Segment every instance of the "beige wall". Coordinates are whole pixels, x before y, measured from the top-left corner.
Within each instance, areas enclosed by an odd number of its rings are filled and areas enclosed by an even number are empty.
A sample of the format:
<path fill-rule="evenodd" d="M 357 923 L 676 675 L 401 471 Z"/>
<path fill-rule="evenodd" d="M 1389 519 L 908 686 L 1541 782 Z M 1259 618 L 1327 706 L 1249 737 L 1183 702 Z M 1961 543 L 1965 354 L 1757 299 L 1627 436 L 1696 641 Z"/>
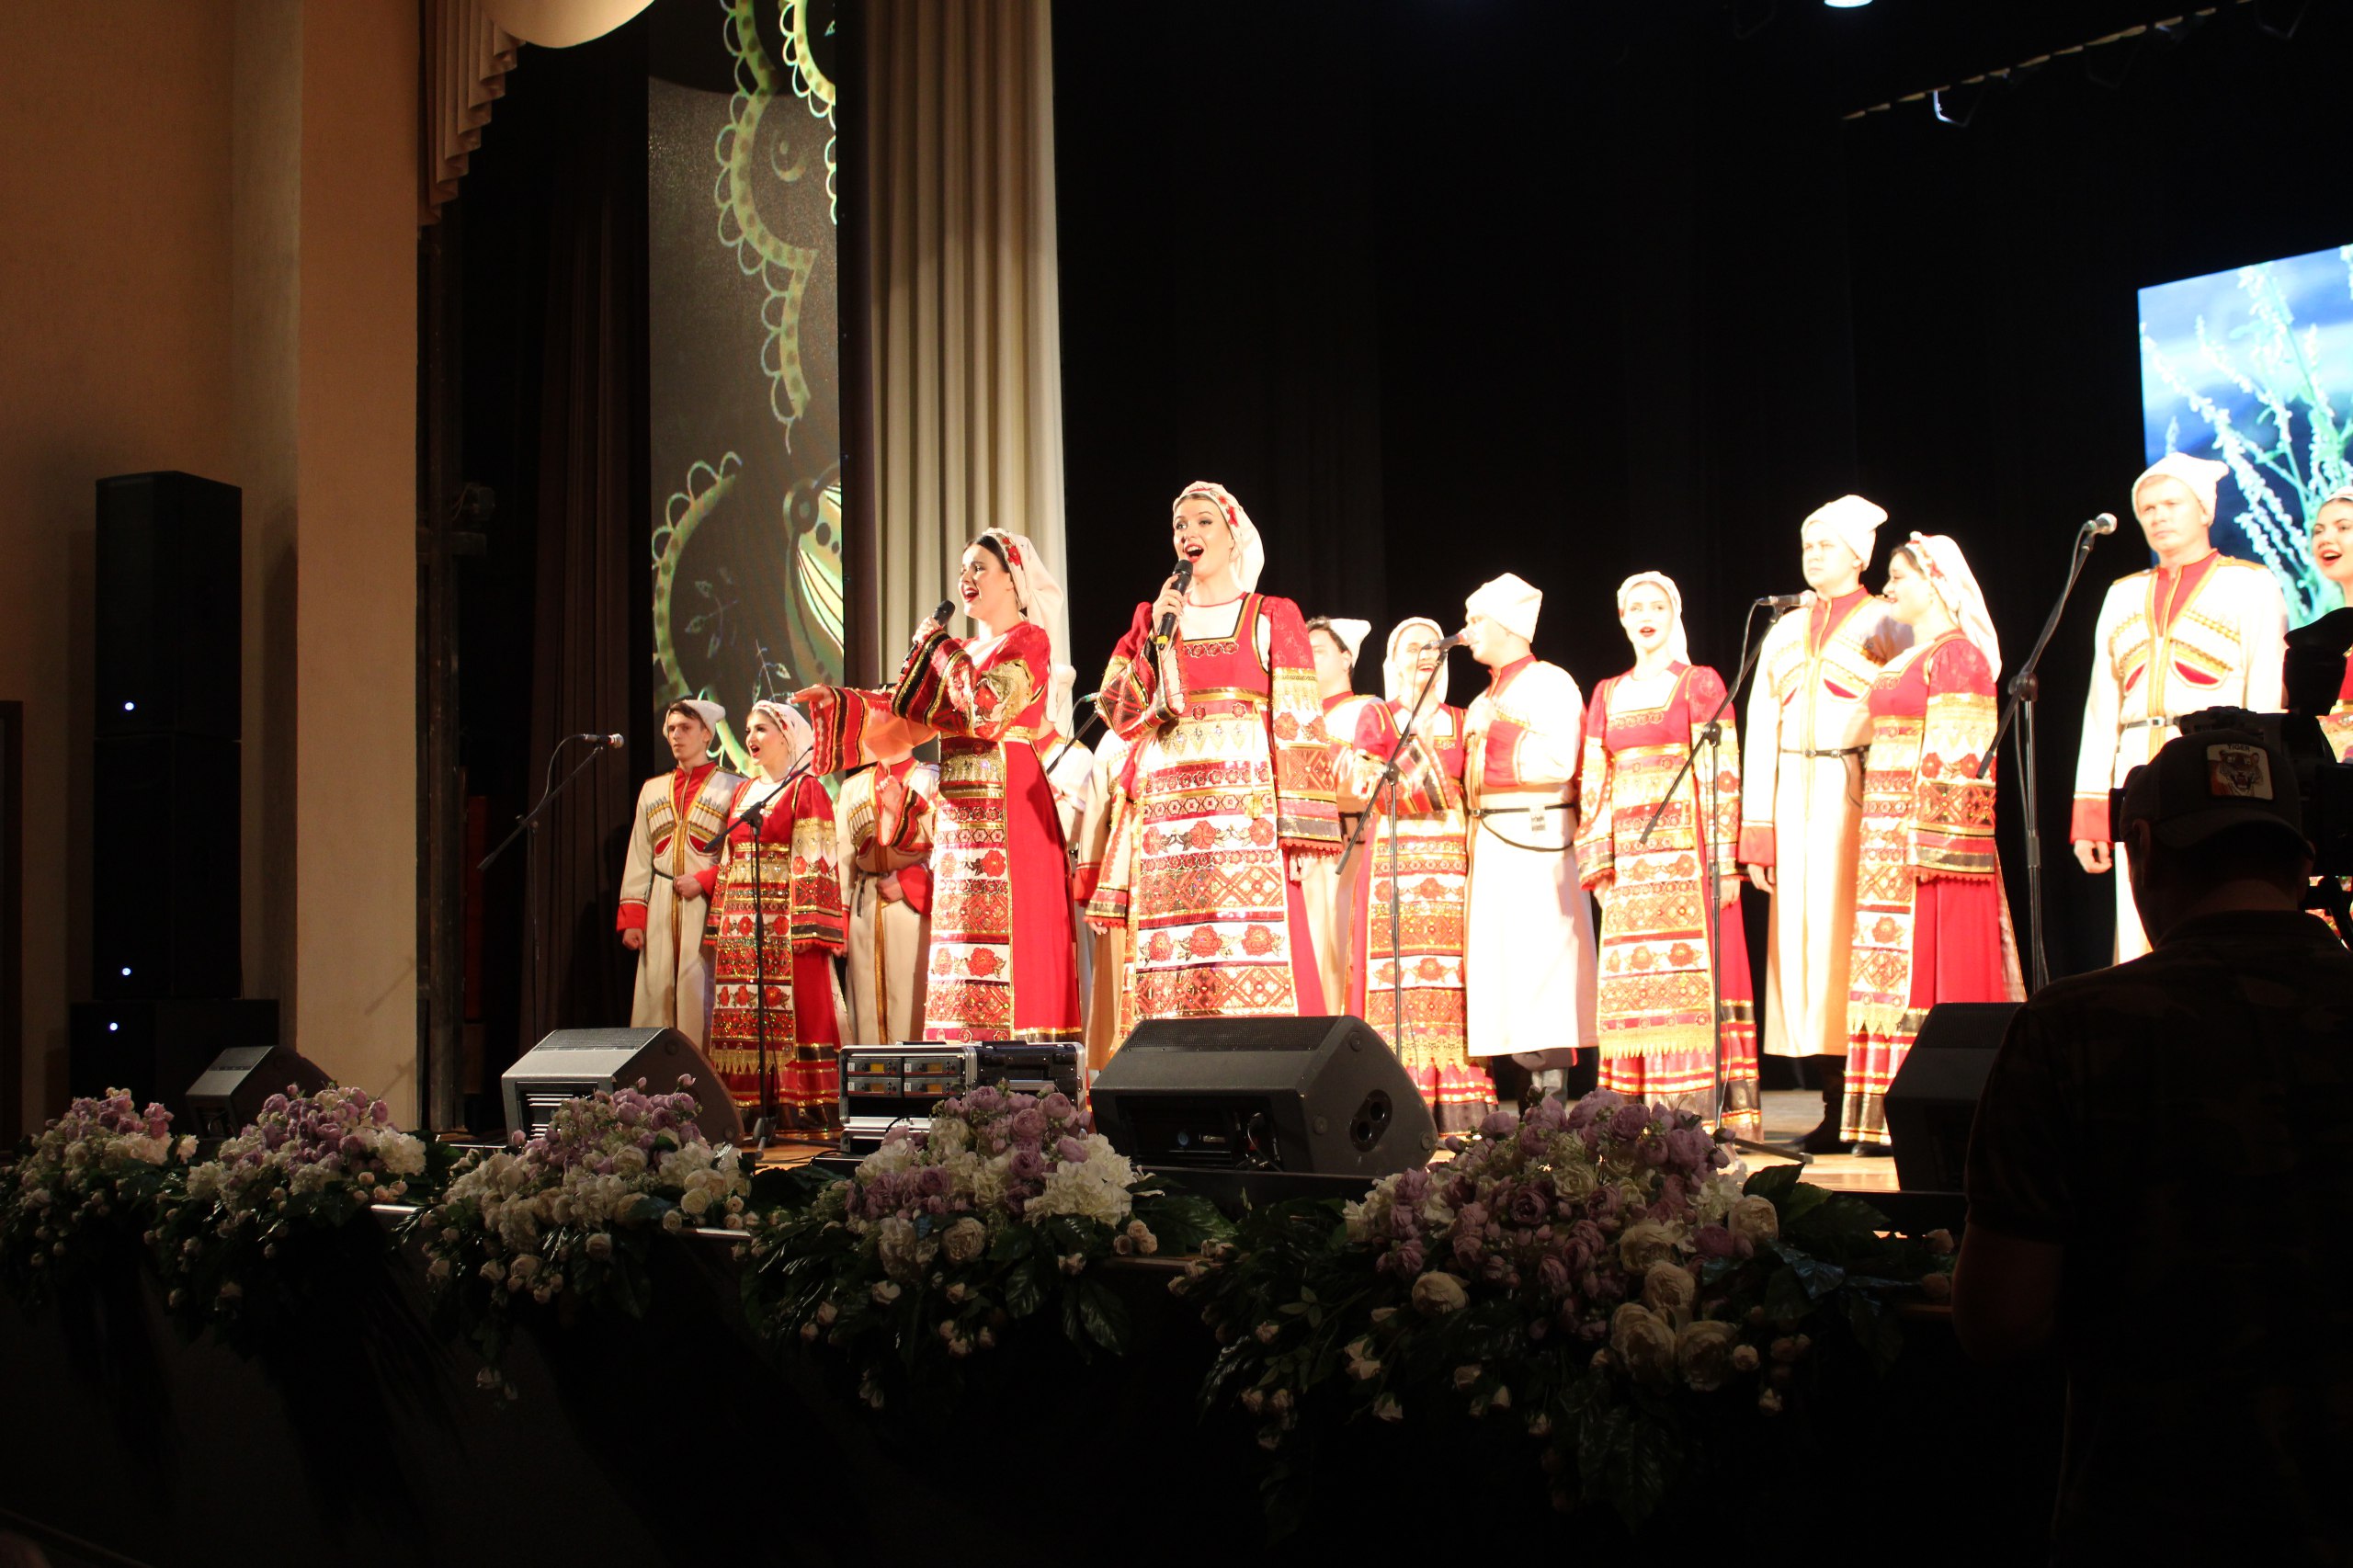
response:
<path fill-rule="evenodd" d="M 96 28 L 84 6 L 0 6 L 0 697 L 27 703 L 25 1095 L 34 1122 L 63 1107 L 67 1002 L 87 995 L 92 482 L 108 473 L 178 467 L 245 488 L 244 950 L 247 994 L 280 996 L 296 1045 L 334 1074 L 390 1095 L 404 1121 L 415 1116 L 414 682 L 416 0 L 125 0 Z"/>

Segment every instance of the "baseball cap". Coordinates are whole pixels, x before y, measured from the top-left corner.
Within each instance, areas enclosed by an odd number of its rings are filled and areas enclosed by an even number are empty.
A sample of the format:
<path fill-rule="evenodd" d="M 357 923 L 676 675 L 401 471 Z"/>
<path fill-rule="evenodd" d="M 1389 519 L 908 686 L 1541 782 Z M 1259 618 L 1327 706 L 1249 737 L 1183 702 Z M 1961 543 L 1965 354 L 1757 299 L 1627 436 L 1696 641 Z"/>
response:
<path fill-rule="evenodd" d="M 2251 729 L 2216 728 L 2183 734 L 2167 743 L 2149 764 L 2132 769 L 2125 782 L 2120 819 L 2124 825 L 2146 820 L 2156 840 L 2171 847 L 2187 847 L 2229 828 L 2250 824 L 2273 825 L 2301 844 L 2307 844 L 2296 779 L 2286 752 L 2265 734 Z"/>

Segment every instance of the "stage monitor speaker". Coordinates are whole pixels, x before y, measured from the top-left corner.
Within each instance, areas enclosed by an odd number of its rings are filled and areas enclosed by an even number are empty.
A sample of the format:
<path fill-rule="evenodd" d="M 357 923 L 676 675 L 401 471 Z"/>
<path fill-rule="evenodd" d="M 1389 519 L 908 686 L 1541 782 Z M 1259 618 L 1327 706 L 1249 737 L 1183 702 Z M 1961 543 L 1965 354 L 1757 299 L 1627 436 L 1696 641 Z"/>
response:
<path fill-rule="evenodd" d="M 97 481 L 94 616 L 96 734 L 170 731 L 234 740 L 240 735 L 242 628 L 241 492 L 235 487 L 175 471 L 110 477 Z"/>
<path fill-rule="evenodd" d="M 188 1114 L 187 1090 L 222 1052 L 234 1047 L 275 1046 L 279 1039 L 278 1004 L 271 1000 L 134 1000 L 74 1004 L 69 1009 L 69 1085 L 72 1095 L 97 1096 L 115 1087 L 126 1088 L 140 1106 L 159 1100 L 183 1119 Z"/>
<path fill-rule="evenodd" d="M 1931 1007 L 1886 1096 L 1885 1112 L 1901 1190 L 1957 1193 L 1962 1190 L 1965 1157 L 1977 1101 L 2004 1034 L 2019 1003 L 1946 1003 Z"/>
<path fill-rule="evenodd" d="M 690 1039 L 673 1028 L 626 1028 L 560 1029 L 550 1033 L 501 1074 L 507 1126 L 531 1138 L 545 1131 L 557 1109 L 567 1100 L 592 1096 L 599 1089 L 632 1086 L 642 1077 L 648 1094 L 673 1093 L 682 1074 L 693 1076 L 691 1091 L 699 1108 L 696 1120 L 704 1138 L 714 1145 L 744 1139 L 742 1117 L 709 1061 Z"/>
<path fill-rule="evenodd" d="M 328 1076 L 306 1058 L 284 1045 L 239 1046 L 221 1052 L 188 1087 L 185 1096 L 187 1124 L 177 1129 L 205 1139 L 233 1137 L 257 1119 L 267 1098 L 278 1093 L 310 1096 L 329 1085 Z"/>
<path fill-rule="evenodd" d="M 1422 1165 L 1438 1144 L 1432 1113 L 1380 1034 L 1353 1016 L 1296 1018 L 1157 1020 L 1139 1026 L 1095 1080 L 1092 1103 L 1097 1126 L 1120 1152 L 1142 1165 L 1377 1177 Z"/>
<path fill-rule="evenodd" d="M 91 994 L 100 1000 L 236 997 L 242 991 L 240 900 L 240 747 L 234 739 L 173 733 L 142 736 L 102 735 L 96 740 L 91 865 L 94 887 Z"/>

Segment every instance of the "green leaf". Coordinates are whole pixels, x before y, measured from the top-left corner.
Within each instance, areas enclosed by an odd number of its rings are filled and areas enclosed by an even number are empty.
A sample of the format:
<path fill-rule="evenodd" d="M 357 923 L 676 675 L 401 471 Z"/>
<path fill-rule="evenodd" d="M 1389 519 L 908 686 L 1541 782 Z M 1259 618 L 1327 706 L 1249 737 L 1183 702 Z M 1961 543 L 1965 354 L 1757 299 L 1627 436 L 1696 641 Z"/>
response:
<path fill-rule="evenodd" d="M 1661 1506 L 1683 1460 L 1682 1445 L 1671 1428 L 1662 1421 L 1636 1418 L 1618 1453 L 1613 1502 L 1630 1529 L 1638 1529 Z"/>
<path fill-rule="evenodd" d="M 1787 1192 L 1798 1185 L 1800 1167 L 1795 1165 L 1774 1165 L 1757 1171 L 1749 1177 L 1743 1189 L 1745 1195 L 1764 1197 L 1775 1202 L 1778 1209 Z"/>
<path fill-rule="evenodd" d="M 1095 1279 L 1083 1279 L 1076 1291 L 1080 1319 L 1089 1338 L 1103 1348 L 1116 1355 L 1124 1353 L 1129 1331 L 1129 1319 L 1125 1306 L 1110 1290 Z"/>
<path fill-rule="evenodd" d="M 1836 1289 L 1846 1279 L 1846 1269 L 1816 1257 L 1783 1241 L 1770 1243 L 1772 1250 L 1796 1277 L 1809 1302 L 1817 1301 Z"/>
<path fill-rule="evenodd" d="M 1008 1314 L 1016 1319 L 1028 1317 L 1037 1312 L 1044 1303 L 1044 1292 L 1040 1266 L 1034 1261 L 1015 1267 L 1006 1277 L 1003 1288 L 1004 1304 Z"/>

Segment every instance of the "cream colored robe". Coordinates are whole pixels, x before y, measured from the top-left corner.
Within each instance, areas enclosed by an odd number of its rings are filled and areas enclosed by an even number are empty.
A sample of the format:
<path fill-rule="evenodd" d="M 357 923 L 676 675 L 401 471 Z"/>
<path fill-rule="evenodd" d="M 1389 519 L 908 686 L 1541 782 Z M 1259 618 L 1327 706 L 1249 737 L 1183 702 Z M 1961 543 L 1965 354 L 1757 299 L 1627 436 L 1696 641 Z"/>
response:
<path fill-rule="evenodd" d="M 2265 567 L 2219 556 L 2160 634 L 2155 624 L 2157 569 L 2145 570 L 2114 582 L 2104 599 L 2095 632 L 2094 661 L 2076 771 L 2071 839 L 2109 839 L 2109 791 L 2180 732 L 2169 720 L 2219 705 L 2274 713 L 2284 708 L 2285 600 L 2276 581 Z M 2117 939 L 2113 955 L 2120 963 L 2151 950 L 2131 895 L 2122 844 L 2113 845 Z"/>
<path fill-rule="evenodd" d="M 1869 696 L 1880 667 L 1864 648 L 1885 617 L 1882 602 L 1859 589 L 1849 596 L 1785 614 L 1767 631 L 1749 698 L 1742 779 L 1745 812 L 1740 846 L 1741 862 L 1772 867 L 1775 883 L 1768 923 L 1764 1049 L 1780 1056 L 1845 1055 L 1865 745 L 1870 731 Z"/>
<path fill-rule="evenodd" d="M 639 955 L 631 1020 L 632 1027 L 675 1027 L 700 1047 L 706 1045 L 714 985 L 702 944 L 710 892 L 717 879 L 718 835 L 727 822 L 727 808 L 742 778 L 714 767 L 686 807 L 686 831 L 678 832 L 678 769 L 645 781 L 638 800 L 623 869 L 620 926 L 643 929 L 646 942 Z M 698 874 L 705 896 L 692 900 L 678 899 L 672 879 L 688 872 Z"/>
<path fill-rule="evenodd" d="M 860 769 L 845 780 L 835 800 L 835 823 L 848 925 L 845 960 L 847 1008 L 843 1039 L 844 1044 L 882 1044 L 922 1040 L 930 920 L 903 899 L 884 902 L 879 890 L 884 878 L 921 863 L 921 857 L 897 853 L 874 842 L 874 783 L 879 766 Z M 939 773 L 936 764 L 917 763 L 908 770 L 904 784 L 910 794 L 937 799 Z"/>
<path fill-rule="evenodd" d="M 1465 979 L 1468 1050 L 1472 1056 L 1531 1055 L 1596 1043 L 1596 947 L 1589 899 L 1582 887 L 1573 846 L 1577 825 L 1574 784 L 1581 758 L 1585 708 L 1579 687 L 1564 669 L 1530 658 L 1500 671 L 1467 710 L 1465 785 L 1471 816 Z"/>

